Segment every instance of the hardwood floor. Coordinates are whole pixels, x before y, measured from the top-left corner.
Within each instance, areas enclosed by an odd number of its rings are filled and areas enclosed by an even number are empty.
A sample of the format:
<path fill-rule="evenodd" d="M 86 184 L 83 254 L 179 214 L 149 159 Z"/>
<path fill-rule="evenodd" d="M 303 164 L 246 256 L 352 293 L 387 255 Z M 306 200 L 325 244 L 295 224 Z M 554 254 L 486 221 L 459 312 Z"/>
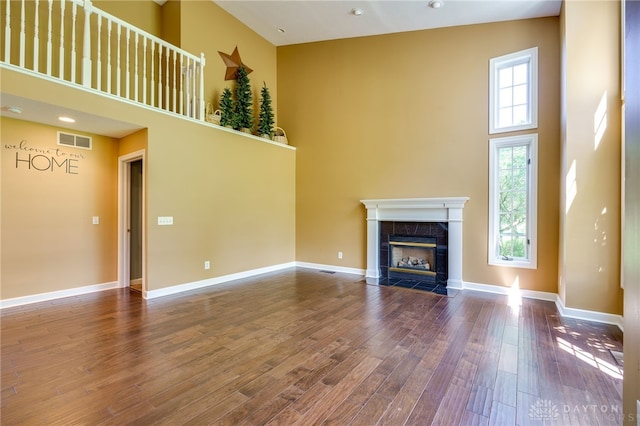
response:
<path fill-rule="evenodd" d="M 358 425 L 440 425 L 621 424 L 621 370 L 609 350 L 622 350 L 622 334 L 616 327 L 561 318 L 553 303 L 524 299 L 519 309 L 509 307 L 504 296 L 465 291 L 450 297 L 410 289 L 366 285 L 360 277 L 300 269 L 275 273 L 169 297 L 145 301 L 127 289 L 114 290 L 2 310 L 2 398 L 1 421 L 3 425 L 150 424 L 309 425 L 313 424 Z"/>

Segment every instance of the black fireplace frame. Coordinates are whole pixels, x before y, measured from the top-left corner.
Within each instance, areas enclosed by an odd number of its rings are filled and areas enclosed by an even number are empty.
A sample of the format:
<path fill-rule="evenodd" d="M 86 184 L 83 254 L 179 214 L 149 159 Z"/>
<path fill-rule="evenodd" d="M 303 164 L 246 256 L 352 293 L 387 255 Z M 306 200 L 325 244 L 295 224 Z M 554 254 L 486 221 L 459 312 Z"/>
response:
<path fill-rule="evenodd" d="M 380 276 L 383 278 L 391 278 L 389 269 L 390 255 L 389 237 L 392 236 L 435 238 L 436 244 L 436 254 L 435 277 L 429 275 L 409 274 L 400 274 L 408 279 L 433 283 L 444 286 L 447 286 L 448 272 L 448 222 L 411 222 L 381 221 L 379 226 L 380 238 L 379 256 L 380 268 Z M 402 278 L 396 274 L 391 274 L 397 278 Z"/>

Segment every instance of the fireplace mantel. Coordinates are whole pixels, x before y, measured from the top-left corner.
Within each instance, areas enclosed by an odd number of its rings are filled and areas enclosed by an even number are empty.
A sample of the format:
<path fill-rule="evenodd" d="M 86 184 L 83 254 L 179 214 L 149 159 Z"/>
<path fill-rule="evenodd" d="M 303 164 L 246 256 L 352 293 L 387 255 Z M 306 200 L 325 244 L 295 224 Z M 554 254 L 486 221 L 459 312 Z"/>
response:
<path fill-rule="evenodd" d="M 470 197 L 446 197 L 442 198 L 381 199 L 361 200 L 367 210 L 367 263 L 366 278 L 367 282 L 377 284 L 380 278 L 380 264 L 379 260 L 380 232 L 379 225 L 381 221 L 431 222 L 449 222 L 448 249 L 448 277 L 447 284 L 448 288 L 462 289 L 462 233 L 463 207 Z"/>

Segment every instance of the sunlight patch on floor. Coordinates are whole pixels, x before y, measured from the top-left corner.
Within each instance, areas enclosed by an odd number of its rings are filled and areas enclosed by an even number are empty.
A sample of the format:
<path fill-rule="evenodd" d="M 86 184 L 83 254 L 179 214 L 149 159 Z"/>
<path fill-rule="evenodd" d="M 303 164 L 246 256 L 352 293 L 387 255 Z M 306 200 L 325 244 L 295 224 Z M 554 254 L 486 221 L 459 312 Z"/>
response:
<path fill-rule="evenodd" d="M 610 363 L 592 355 L 592 354 L 582 349 L 559 337 L 556 337 L 559 348 L 572 355 L 578 359 L 616 379 L 622 379 L 622 369 Z"/>

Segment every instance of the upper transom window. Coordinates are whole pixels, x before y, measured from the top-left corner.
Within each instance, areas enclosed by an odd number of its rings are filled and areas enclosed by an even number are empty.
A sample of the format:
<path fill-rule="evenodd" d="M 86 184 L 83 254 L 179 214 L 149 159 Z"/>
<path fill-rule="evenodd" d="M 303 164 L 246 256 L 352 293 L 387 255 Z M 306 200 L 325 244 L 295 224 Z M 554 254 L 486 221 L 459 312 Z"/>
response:
<path fill-rule="evenodd" d="M 537 128 L 537 47 L 490 59 L 490 117 L 489 134 Z"/>

